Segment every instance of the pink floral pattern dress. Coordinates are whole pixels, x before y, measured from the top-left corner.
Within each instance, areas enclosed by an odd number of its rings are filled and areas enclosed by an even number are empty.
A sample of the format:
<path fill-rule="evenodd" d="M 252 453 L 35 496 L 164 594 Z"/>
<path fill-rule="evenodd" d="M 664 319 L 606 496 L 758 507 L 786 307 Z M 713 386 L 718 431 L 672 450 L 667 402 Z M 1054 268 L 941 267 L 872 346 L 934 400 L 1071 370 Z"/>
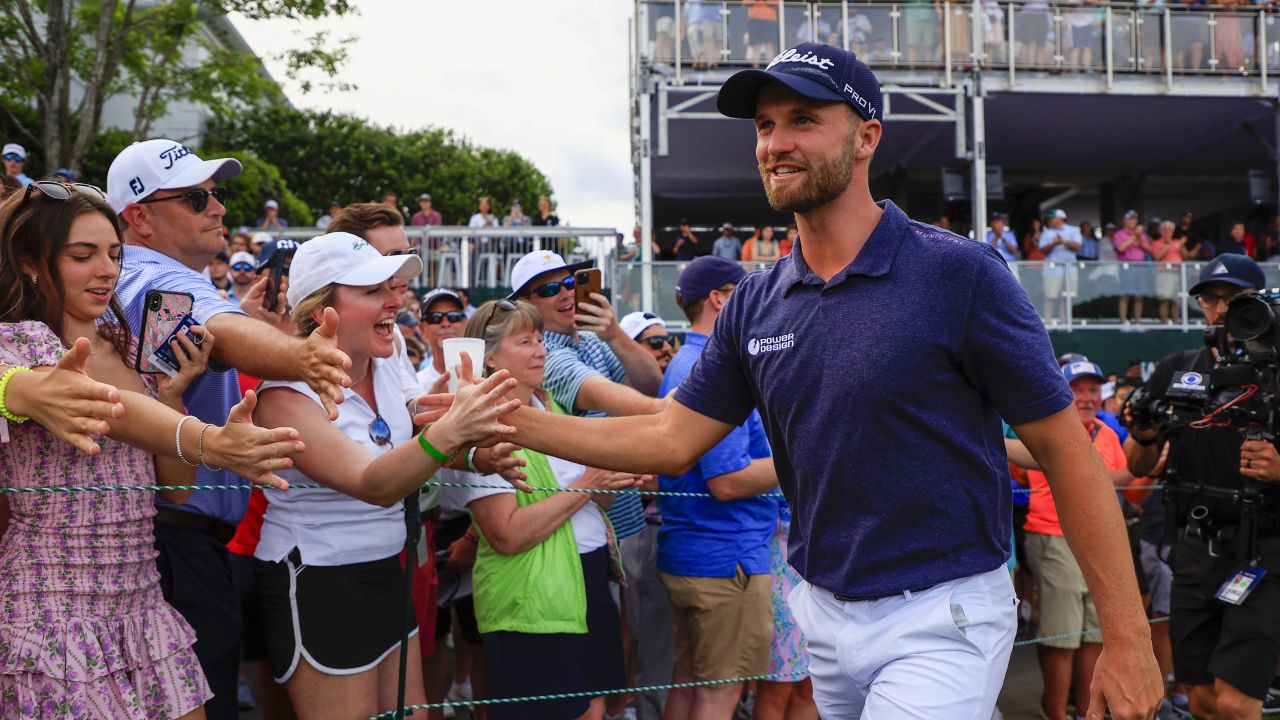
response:
<path fill-rule="evenodd" d="M 0 717 L 7 719 L 75 720 L 90 719 L 156 720 L 182 717 L 213 697 L 193 650 L 195 632 L 161 596 L 153 536 L 154 494 L 149 491 L 43 492 L 6 494 L 13 516 L 0 542 Z M 34 423 L 10 424 L 11 441 L 0 448 L 0 484 L 9 487 L 128 485 L 155 485 L 153 458 L 149 453 L 105 437 L 99 439 L 102 451 L 96 458 L 83 454 Z M 0 323 L 0 363 L 52 366 L 65 351 L 56 335 L 40 322 Z"/>

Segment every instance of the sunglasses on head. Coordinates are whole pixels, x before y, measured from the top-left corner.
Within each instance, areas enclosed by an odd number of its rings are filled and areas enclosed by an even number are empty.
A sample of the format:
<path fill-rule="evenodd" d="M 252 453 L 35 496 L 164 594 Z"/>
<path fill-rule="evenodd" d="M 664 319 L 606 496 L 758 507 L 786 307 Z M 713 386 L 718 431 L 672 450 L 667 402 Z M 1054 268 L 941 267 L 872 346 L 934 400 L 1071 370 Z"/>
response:
<path fill-rule="evenodd" d="M 486 338 L 488 328 L 499 311 L 508 312 L 516 311 L 517 307 L 516 303 L 506 299 L 499 299 L 494 302 L 494 307 L 490 312 L 483 325 L 480 334 L 481 339 Z"/>
<path fill-rule="evenodd" d="M 531 293 L 543 298 L 550 298 L 556 296 L 562 289 L 572 291 L 575 287 L 575 282 L 573 276 L 571 275 L 560 281 L 552 281 L 532 289 Z"/>
<path fill-rule="evenodd" d="M 671 342 L 670 336 L 664 335 L 659 336 L 651 336 L 642 340 L 646 343 L 654 350 L 662 349 L 663 346 Z"/>
<path fill-rule="evenodd" d="M 9 161 L 20 162 L 25 162 L 25 158 L 21 156 L 14 153 L 3 154 L 3 160 Z"/>
<path fill-rule="evenodd" d="M 442 312 L 436 311 L 434 312 L 427 312 L 422 314 L 422 320 L 430 325 L 440 324 L 446 319 L 452 324 L 458 324 L 462 322 L 466 319 L 465 313 L 461 311 L 452 311 Z"/>
<path fill-rule="evenodd" d="M 240 272 L 251 271 L 255 269 L 253 265 L 248 263 L 238 263 L 230 266 L 231 270 Z"/>
<path fill-rule="evenodd" d="M 375 445 L 380 446 L 393 445 L 391 439 L 391 430 L 388 423 L 378 413 L 368 426 L 368 432 L 371 440 Z"/>
<path fill-rule="evenodd" d="M 148 198 L 138 201 L 139 204 L 148 204 L 174 200 L 185 200 L 189 203 L 194 213 L 203 213 L 208 206 L 210 196 L 218 200 L 219 204 L 224 204 L 228 195 L 228 189 L 223 186 L 218 186 L 209 190 L 199 189 L 176 195 L 158 198 L 154 197 Z"/>
<path fill-rule="evenodd" d="M 43 180 L 33 182 L 27 185 L 14 213 L 9 218 L 17 217 L 17 213 L 29 200 L 33 193 L 38 192 L 51 200 L 64 201 L 70 198 L 75 191 L 105 202 L 107 197 L 103 191 L 95 186 L 81 183 L 63 183 L 55 181 Z"/>

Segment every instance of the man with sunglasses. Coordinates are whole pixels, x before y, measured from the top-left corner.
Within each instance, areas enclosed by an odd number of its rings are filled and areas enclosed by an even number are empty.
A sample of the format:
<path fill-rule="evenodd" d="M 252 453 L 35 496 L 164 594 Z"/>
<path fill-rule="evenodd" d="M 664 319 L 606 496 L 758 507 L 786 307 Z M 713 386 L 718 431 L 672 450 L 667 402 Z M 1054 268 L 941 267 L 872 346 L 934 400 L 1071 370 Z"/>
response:
<path fill-rule="evenodd" d="M 173 140 L 154 139 L 129 145 L 115 158 L 108 172 L 107 200 L 123 221 L 125 249 L 117 293 L 132 328 L 141 327 L 145 294 L 150 290 L 186 292 L 194 296 L 193 318 L 220 338 L 209 370 L 191 384 L 183 398 L 189 412 L 206 423 L 223 423 L 240 396 L 238 379 L 231 367 L 263 379 L 305 380 L 323 400 L 332 417 L 350 380 L 345 371 L 351 360 L 336 347 L 336 327 L 323 325 L 307 338 L 297 338 L 244 314 L 238 305 L 223 299 L 201 271 L 226 247 L 222 232 L 226 189 L 214 183 L 239 175 L 242 165 L 232 158 L 203 161 L 189 148 Z M 206 467 L 197 470 L 197 485 L 244 485 L 244 490 L 197 490 L 183 506 L 157 501 L 156 534 L 162 589 L 167 600 L 190 622 L 197 634 L 196 653 L 215 696 L 205 709 L 210 720 L 237 719 L 236 684 L 240 656 L 241 614 L 225 546 L 249 505 L 249 484 L 227 471 Z"/>
<path fill-rule="evenodd" d="M 420 331 L 427 343 L 430 355 L 430 361 L 418 374 L 419 386 L 426 390 L 449 369 L 445 367 L 442 343 L 447 338 L 460 337 L 465 330 L 467 322 L 462 298 L 455 292 L 446 288 L 436 288 L 423 295 Z"/>
<path fill-rule="evenodd" d="M 1173 571 L 1169 609 L 1174 671 L 1178 681 L 1189 686 L 1190 709 L 1198 717 L 1259 718 L 1280 657 L 1280 585 L 1271 576 L 1280 573 L 1280 456 L 1273 441 L 1247 439 L 1238 428 L 1210 427 L 1157 436 L 1157 430 L 1132 428 L 1124 446 L 1131 473 L 1148 474 L 1156 466 L 1167 443 L 1170 469 L 1176 469 L 1178 481 L 1166 485 L 1167 507 L 1174 515 L 1164 520 L 1178 528 L 1177 540 L 1165 546 L 1165 559 Z M 1230 303 L 1236 296 L 1266 288 L 1266 276 L 1255 261 L 1245 255 L 1226 253 L 1203 265 L 1199 282 L 1190 289 L 1210 326 L 1222 326 Z M 1200 343 L 1200 347 L 1164 357 L 1157 365 L 1146 385 L 1154 399 L 1162 399 L 1186 372 L 1207 375 L 1214 367 L 1217 350 Z M 1258 482 L 1263 497 L 1255 539 L 1257 558 L 1242 557 L 1235 539 L 1242 533 L 1240 505 L 1230 499 L 1207 496 L 1193 490 L 1202 486 L 1241 490 L 1244 477 Z M 1269 572 L 1238 605 L 1219 600 L 1214 595 L 1243 568 L 1252 564 Z M 1196 509 L 1207 514 L 1201 519 L 1192 514 Z"/>
<path fill-rule="evenodd" d="M 0 152 L 0 157 L 3 161 L 3 165 L 5 174 L 15 179 L 24 187 L 30 184 L 34 181 L 23 172 L 27 156 L 26 150 L 21 145 L 14 143 L 7 143 Z"/>
<path fill-rule="evenodd" d="M 230 294 L 238 299 L 246 297 L 256 280 L 256 260 L 253 254 L 246 251 L 239 251 L 231 254 L 229 266 L 229 274 L 232 284 Z"/>
<path fill-rule="evenodd" d="M 623 332 L 634 340 L 653 356 L 660 369 L 665 372 L 671 362 L 674 351 L 672 339 L 668 334 L 663 320 L 655 314 L 641 311 L 636 311 L 624 316 L 619 322 Z"/>

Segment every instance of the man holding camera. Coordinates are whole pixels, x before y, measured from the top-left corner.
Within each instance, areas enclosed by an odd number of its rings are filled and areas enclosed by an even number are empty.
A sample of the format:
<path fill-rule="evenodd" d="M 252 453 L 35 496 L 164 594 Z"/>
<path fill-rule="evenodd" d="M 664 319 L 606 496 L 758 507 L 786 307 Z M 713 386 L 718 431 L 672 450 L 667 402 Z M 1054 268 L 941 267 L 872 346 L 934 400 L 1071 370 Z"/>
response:
<path fill-rule="evenodd" d="M 1170 448 L 1166 476 L 1169 514 L 1178 531 L 1168 556 L 1173 575 L 1170 616 L 1175 675 L 1188 686 L 1191 708 L 1196 717 L 1218 720 L 1257 720 L 1280 659 L 1280 506 L 1280 457 L 1273 440 L 1246 439 L 1240 427 L 1228 427 L 1220 414 L 1209 428 L 1184 427 L 1166 436 L 1157 427 L 1135 428 L 1125 446 L 1130 471 L 1137 476 L 1148 474 L 1156 464 L 1167 441 Z M 1198 284 L 1191 288 L 1210 326 L 1224 326 L 1232 299 L 1264 287 L 1266 279 L 1256 262 L 1244 255 L 1224 254 L 1205 266 Z M 1195 383 L 1214 369 L 1217 348 L 1202 347 L 1164 357 L 1147 383 L 1152 400 L 1164 400 L 1173 385 Z M 1247 511 L 1239 500 L 1253 485 L 1261 494 L 1255 522 L 1244 522 Z M 1125 415 L 1130 421 L 1142 408 L 1130 407 Z"/>

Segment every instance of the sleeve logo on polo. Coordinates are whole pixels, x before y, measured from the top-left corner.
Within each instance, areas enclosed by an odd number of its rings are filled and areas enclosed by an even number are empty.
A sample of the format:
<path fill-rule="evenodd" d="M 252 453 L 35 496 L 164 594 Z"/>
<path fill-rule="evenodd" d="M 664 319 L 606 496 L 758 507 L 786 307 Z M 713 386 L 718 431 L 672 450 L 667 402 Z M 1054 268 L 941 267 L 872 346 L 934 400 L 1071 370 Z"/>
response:
<path fill-rule="evenodd" d="M 795 344 L 795 333 L 786 333 L 788 334 L 762 338 L 753 338 L 749 340 L 747 347 L 748 355 L 755 356 L 761 353 L 777 351 L 792 348 Z"/>

